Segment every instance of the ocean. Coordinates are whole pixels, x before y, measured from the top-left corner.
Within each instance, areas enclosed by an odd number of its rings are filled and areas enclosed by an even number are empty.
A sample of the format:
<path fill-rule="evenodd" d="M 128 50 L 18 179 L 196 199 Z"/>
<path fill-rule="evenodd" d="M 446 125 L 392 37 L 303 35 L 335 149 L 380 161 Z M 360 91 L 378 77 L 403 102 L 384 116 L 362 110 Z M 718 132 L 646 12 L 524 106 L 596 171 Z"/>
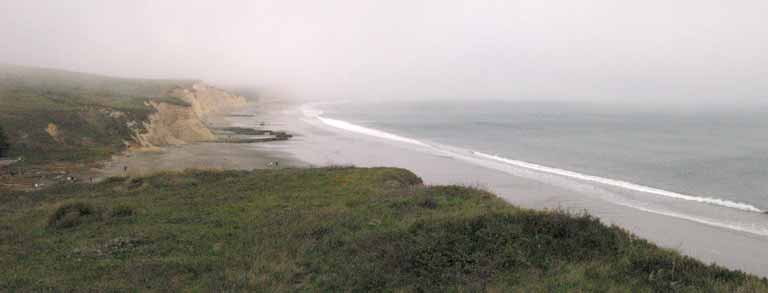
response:
<path fill-rule="evenodd" d="M 718 109 L 637 108 L 583 103 L 489 101 L 351 102 L 312 105 L 304 107 L 305 116 L 316 118 L 328 126 L 428 149 L 436 153 L 520 175 L 522 171 L 545 182 L 560 178 L 609 190 L 612 194 L 608 200 L 623 206 L 709 225 L 764 236 L 768 233 L 768 171 L 768 111 L 762 108 Z"/>

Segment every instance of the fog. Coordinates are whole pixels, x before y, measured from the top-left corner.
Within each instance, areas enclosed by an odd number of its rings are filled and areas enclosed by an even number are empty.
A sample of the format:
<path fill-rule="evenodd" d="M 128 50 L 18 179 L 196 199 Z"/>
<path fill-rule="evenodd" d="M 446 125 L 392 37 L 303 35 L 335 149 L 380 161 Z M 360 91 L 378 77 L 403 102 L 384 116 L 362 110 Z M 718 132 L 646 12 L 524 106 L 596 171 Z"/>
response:
<path fill-rule="evenodd" d="M 712 0 L 642 1 L 597 0 L 569 1 L 535 0 L 504 1 L 400 0 L 376 1 L 350 0 L 303 1 L 293 0 L 142 1 L 76 0 L 0 0 L 0 62 L 130 77 L 167 78 L 197 78 L 224 85 L 264 89 L 281 95 L 307 99 L 469 99 L 582 100 L 628 103 L 682 102 L 687 103 L 739 103 L 765 100 L 768 89 L 768 0 L 716 1 Z"/>

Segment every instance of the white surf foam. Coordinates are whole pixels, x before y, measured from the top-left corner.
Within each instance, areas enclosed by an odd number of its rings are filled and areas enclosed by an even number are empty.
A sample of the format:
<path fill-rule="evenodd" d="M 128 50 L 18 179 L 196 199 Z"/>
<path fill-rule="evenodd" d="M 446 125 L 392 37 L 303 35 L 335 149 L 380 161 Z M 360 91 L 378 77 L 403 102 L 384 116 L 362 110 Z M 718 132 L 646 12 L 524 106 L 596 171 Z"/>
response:
<path fill-rule="evenodd" d="M 475 156 L 489 160 L 495 161 L 514 166 L 544 173 L 556 175 L 625 189 L 672 198 L 716 205 L 731 208 L 752 212 L 763 213 L 764 211 L 752 205 L 723 199 L 695 196 L 642 185 L 624 181 L 601 177 L 550 167 L 528 162 L 510 159 L 495 155 L 474 151 L 469 151 Z M 444 150 L 422 142 L 418 140 L 354 124 L 341 120 L 323 117 L 323 112 L 310 108 L 303 109 L 306 116 L 316 118 L 326 125 L 349 131 L 385 139 L 402 142 L 414 145 L 430 148 L 444 152 Z"/>
<path fill-rule="evenodd" d="M 430 146 L 417 140 L 404 137 L 381 131 L 374 129 L 368 128 L 353 124 L 349 123 L 345 121 L 322 117 L 321 115 L 316 118 L 325 124 L 338 128 L 371 136 L 402 142 L 421 146 L 426 147 Z"/>
<path fill-rule="evenodd" d="M 546 174 L 560 176 L 634 191 L 681 200 L 691 201 L 741 210 L 750 212 L 763 213 L 766 212 L 750 204 L 715 198 L 703 197 L 679 193 L 629 182 L 596 176 L 541 165 L 523 161 L 510 159 L 495 155 L 474 151 L 468 151 L 475 157 Z M 332 127 L 370 136 L 406 143 L 423 147 L 458 158 L 466 157 L 464 155 L 454 152 L 410 138 L 367 127 L 360 126 L 341 120 L 323 117 L 323 112 L 315 109 L 310 105 L 301 108 L 305 116 L 318 119 L 322 123 Z M 653 211 L 654 213 L 692 220 L 688 215 L 684 217 L 668 212 Z M 632 206 L 634 208 L 651 212 L 648 208 Z M 701 220 L 702 223 L 713 225 L 709 220 Z"/>
<path fill-rule="evenodd" d="M 684 194 L 641 185 L 623 181 L 584 174 L 566 170 L 544 166 L 532 163 L 504 158 L 499 156 L 473 151 L 473 154 L 486 159 L 493 160 L 520 167 L 535 170 L 540 172 L 558 175 L 585 181 L 593 182 L 635 191 L 662 196 L 678 199 L 698 202 L 716 205 L 748 211 L 762 213 L 763 211 L 749 204 L 714 198 L 702 197 Z"/>

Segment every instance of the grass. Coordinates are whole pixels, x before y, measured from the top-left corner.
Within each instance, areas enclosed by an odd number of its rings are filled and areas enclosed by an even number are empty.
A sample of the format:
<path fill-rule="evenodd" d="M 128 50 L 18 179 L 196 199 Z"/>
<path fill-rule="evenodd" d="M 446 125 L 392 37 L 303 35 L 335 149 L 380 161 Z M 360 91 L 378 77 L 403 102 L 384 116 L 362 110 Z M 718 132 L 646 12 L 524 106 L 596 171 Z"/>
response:
<path fill-rule="evenodd" d="M 137 178 L 112 178 L 96 185 L 64 185 L 36 193 L 15 192 L 0 197 L 0 268 L 0 291 L 31 291 L 48 288 L 67 290 L 206 291 L 315 291 L 462 292 L 466 291 L 527 292 L 768 292 L 768 281 L 701 262 L 658 247 L 615 227 L 607 227 L 589 215 L 572 215 L 558 211 L 535 211 L 517 208 L 480 189 L 460 186 L 422 186 L 420 178 L 403 169 L 338 167 L 334 168 L 243 171 L 190 171 Z M 65 227 L 51 226 L 52 219 L 78 218 L 77 224 Z"/>
<path fill-rule="evenodd" d="M 3 130 L 2 125 L 0 125 L 0 158 L 4 157 L 8 150 L 8 146 L 7 140 L 4 129 Z"/>
<path fill-rule="evenodd" d="M 123 150 L 134 132 L 127 125 L 131 123 L 139 125 L 154 111 L 144 103 L 150 100 L 155 100 L 180 105 L 187 104 L 176 98 L 167 96 L 168 92 L 179 86 L 191 84 L 190 81 L 125 79 L 47 69 L 33 68 L 0 64 L 0 124 L 5 130 L 11 150 L 7 155 L 13 157 L 24 156 L 27 164 L 44 164 L 52 162 L 80 162 L 101 160 Z M 56 125 L 60 133 L 60 138 L 51 137 L 46 131 L 50 123 Z"/>

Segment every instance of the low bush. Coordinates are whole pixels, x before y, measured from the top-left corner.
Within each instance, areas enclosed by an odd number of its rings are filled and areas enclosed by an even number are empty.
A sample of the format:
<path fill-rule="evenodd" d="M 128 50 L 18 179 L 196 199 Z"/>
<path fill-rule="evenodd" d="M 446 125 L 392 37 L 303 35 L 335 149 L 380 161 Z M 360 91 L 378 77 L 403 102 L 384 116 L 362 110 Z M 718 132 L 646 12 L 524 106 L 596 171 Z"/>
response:
<path fill-rule="evenodd" d="M 2 125 L 0 125 L 0 158 L 5 156 L 8 152 L 9 143 L 8 142 L 4 132 L 3 129 Z"/>
<path fill-rule="evenodd" d="M 353 165 L 342 165 L 332 164 L 325 167 L 324 168 L 328 170 L 346 170 L 353 169 L 356 167 Z"/>
<path fill-rule="evenodd" d="M 120 183 L 125 182 L 128 178 L 129 177 L 124 177 L 112 176 L 114 177 L 109 177 L 105 179 L 104 179 L 103 183 L 108 184 Z"/>
<path fill-rule="evenodd" d="M 77 202 L 73 203 L 65 204 L 58 208 L 48 219 L 48 227 L 55 229 L 62 229 L 75 227 L 98 216 L 95 208 L 87 203 Z"/>
<path fill-rule="evenodd" d="M 134 216 L 136 213 L 133 207 L 128 206 L 124 205 L 120 205 L 113 208 L 111 212 L 111 217 L 114 218 L 124 218 Z"/>
<path fill-rule="evenodd" d="M 141 178 L 132 178 L 128 181 L 127 186 L 127 188 L 130 189 L 136 189 L 142 187 L 144 184 L 144 180 Z"/>
<path fill-rule="evenodd" d="M 438 208 L 439 204 L 437 202 L 434 198 L 429 198 L 422 200 L 419 205 L 424 208 L 430 209 L 434 209 Z"/>

